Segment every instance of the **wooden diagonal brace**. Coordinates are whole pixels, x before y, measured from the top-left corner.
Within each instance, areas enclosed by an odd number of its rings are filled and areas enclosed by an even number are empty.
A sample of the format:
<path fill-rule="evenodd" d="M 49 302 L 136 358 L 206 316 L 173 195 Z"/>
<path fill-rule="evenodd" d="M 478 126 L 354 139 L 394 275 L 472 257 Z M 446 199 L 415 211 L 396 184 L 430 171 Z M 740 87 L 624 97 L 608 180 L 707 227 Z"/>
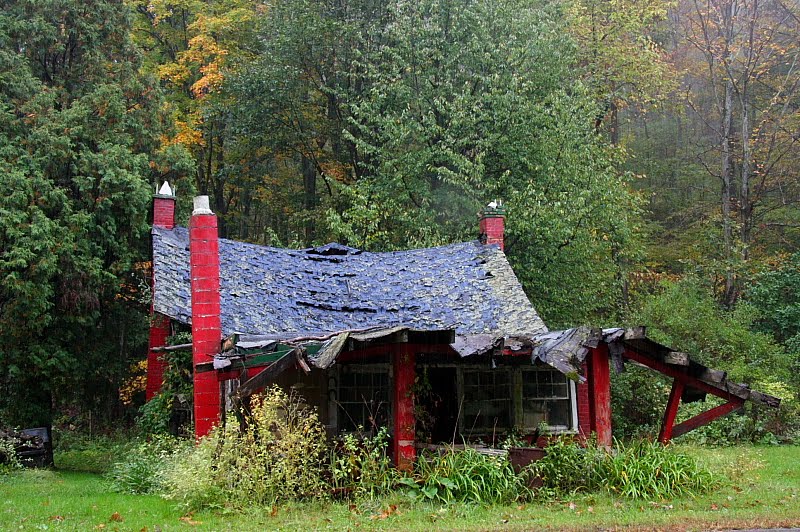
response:
<path fill-rule="evenodd" d="M 673 427 L 671 437 L 678 437 L 694 429 L 707 424 L 716 419 L 741 408 L 745 404 L 743 400 L 737 398 L 728 402 L 701 413 Z"/>
<path fill-rule="evenodd" d="M 686 368 L 681 366 L 672 366 L 646 356 L 632 349 L 626 348 L 624 357 L 628 359 L 648 367 L 660 373 L 673 378 L 681 380 L 686 385 L 719 397 L 728 401 L 735 400 L 745 400 L 749 395 L 750 391 L 738 385 L 731 383 L 727 383 L 723 386 L 710 384 L 686 373 Z"/>

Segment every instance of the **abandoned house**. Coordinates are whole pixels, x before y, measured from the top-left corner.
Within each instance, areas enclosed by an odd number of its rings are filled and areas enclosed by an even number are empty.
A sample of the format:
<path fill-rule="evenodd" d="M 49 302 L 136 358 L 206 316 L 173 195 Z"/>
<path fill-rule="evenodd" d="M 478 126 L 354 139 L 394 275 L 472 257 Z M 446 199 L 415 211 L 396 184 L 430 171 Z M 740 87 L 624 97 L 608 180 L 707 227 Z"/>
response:
<path fill-rule="evenodd" d="M 547 431 L 585 435 L 595 432 L 601 444 L 611 445 L 610 370 L 622 371 L 626 363 L 642 364 L 674 380 L 660 435 L 662 442 L 742 407 L 745 400 L 776 406 L 779 400 L 728 381 L 724 372 L 708 368 L 647 338 L 645 328 L 593 330 L 583 327 L 562 331 L 549 331 L 526 296 L 503 252 L 504 211 L 492 203 L 480 215 L 478 240 L 426 249 L 372 253 L 333 243 L 311 249 L 279 249 L 218 238 L 216 216 L 209 210 L 207 197 L 197 197 L 189 229 L 175 226 L 175 197 L 166 183 L 154 199 L 153 250 L 153 314 L 148 361 L 147 398 L 151 399 L 161 386 L 164 364 L 161 358 L 167 337 L 178 327 L 191 327 L 194 374 L 194 421 L 197 436 L 206 435 L 231 405 L 274 383 L 298 389 L 315 408 L 330 435 L 387 425 L 395 464 L 407 468 L 420 447 L 433 443 L 479 439 L 492 443 L 510 433 L 531 438 L 545 425 Z M 697 400 L 710 393 L 726 402 L 682 423 L 674 424 L 679 402 Z"/>

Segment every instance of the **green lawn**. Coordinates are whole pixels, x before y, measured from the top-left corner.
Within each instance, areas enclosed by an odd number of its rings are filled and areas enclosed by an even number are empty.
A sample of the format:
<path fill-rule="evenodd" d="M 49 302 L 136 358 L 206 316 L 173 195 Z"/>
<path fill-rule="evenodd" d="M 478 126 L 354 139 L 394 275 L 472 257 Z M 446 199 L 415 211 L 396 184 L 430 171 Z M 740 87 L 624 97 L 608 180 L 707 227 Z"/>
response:
<path fill-rule="evenodd" d="M 622 527 L 675 530 L 778 526 L 800 526 L 800 446 L 787 447 L 737 447 L 725 449 L 688 449 L 730 480 L 728 486 L 697 499 L 681 499 L 669 501 L 633 501 L 595 495 L 578 495 L 564 501 L 497 507 L 455 505 L 447 506 L 423 504 L 399 495 L 385 500 L 362 502 L 356 505 L 316 502 L 237 512 L 203 512 L 188 516 L 182 515 L 171 503 L 156 496 L 140 496 L 111 493 L 102 478 L 94 474 L 64 471 L 26 471 L 0 480 L 0 530 L 176 530 L 345 529 L 428 530 L 432 529 L 511 530 L 552 528 L 575 529 Z"/>

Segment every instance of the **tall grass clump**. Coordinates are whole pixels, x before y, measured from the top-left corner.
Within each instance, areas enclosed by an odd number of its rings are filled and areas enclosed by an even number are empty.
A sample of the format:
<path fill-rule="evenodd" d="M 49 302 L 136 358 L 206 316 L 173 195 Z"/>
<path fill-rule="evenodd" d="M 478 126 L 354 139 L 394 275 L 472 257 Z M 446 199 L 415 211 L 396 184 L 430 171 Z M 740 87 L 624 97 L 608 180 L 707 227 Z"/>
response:
<path fill-rule="evenodd" d="M 627 445 L 616 441 L 616 447 L 609 451 L 599 447 L 591 440 L 583 447 L 573 442 L 555 440 L 547 449 L 547 455 L 541 460 L 531 465 L 530 472 L 541 479 L 542 485 L 539 495 L 558 497 L 578 492 L 605 491 L 612 494 L 634 499 L 658 500 L 684 496 L 693 496 L 713 488 L 717 483 L 712 473 L 687 454 L 656 442 L 637 440 Z"/>
<path fill-rule="evenodd" d="M 413 476 L 402 478 L 400 482 L 411 489 L 414 494 L 423 499 L 437 502 L 454 503 L 504 504 L 526 499 L 532 494 L 527 482 L 526 475 L 517 475 L 506 456 L 488 456 L 469 448 L 462 450 L 449 449 L 441 453 L 420 456 L 417 461 Z"/>
<path fill-rule="evenodd" d="M 699 465 L 695 459 L 684 453 L 658 443 L 645 440 L 638 440 L 626 445 L 617 442 L 616 452 L 607 455 L 606 459 L 602 461 L 598 474 L 608 492 L 634 499 L 665 499 L 684 496 L 693 496 L 713 488 L 717 483 L 711 471 Z"/>
<path fill-rule="evenodd" d="M 288 394 L 276 386 L 253 398 L 250 411 L 246 416 L 244 424 L 231 423 L 214 429 L 208 437 L 202 439 L 192 451 L 179 459 L 166 476 L 167 497 L 186 509 L 230 507 L 272 504 L 282 500 L 293 500 L 317 497 L 327 492 L 325 480 L 328 460 L 324 429 L 313 409 L 309 408 L 297 393 Z"/>

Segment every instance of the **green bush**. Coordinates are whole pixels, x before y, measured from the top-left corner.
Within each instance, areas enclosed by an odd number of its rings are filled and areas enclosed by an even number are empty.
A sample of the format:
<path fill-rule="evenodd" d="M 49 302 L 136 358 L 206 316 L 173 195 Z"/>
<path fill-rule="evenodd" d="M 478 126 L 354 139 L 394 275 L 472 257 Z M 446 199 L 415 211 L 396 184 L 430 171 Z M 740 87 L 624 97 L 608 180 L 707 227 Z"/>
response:
<path fill-rule="evenodd" d="M 9 438 L 0 437 L 0 478 L 22 468 L 22 464 L 18 458 L 15 451 L 15 442 L 13 439 Z"/>
<path fill-rule="evenodd" d="M 561 496 L 577 492 L 597 490 L 601 485 L 597 481 L 598 464 L 607 457 L 605 450 L 598 448 L 593 441 L 588 441 L 585 446 L 579 445 L 573 441 L 565 438 L 557 438 L 552 440 L 548 446 L 546 455 L 541 459 L 529 465 L 530 473 L 539 478 L 542 484 L 537 496 Z"/>
<path fill-rule="evenodd" d="M 180 457 L 165 476 L 166 496 L 187 509 L 210 507 L 263 505 L 278 501 L 311 498 L 327 494 L 326 474 L 328 467 L 328 456 L 324 430 L 315 412 L 307 406 L 299 395 L 286 393 L 278 387 L 274 387 L 254 399 L 244 428 L 234 422 L 215 429 L 209 436 L 202 439 L 192 451 Z"/>
<path fill-rule="evenodd" d="M 732 380 L 749 383 L 765 378 L 787 378 L 789 373 L 788 363 L 790 359 L 771 334 L 754 330 L 760 315 L 759 309 L 743 301 L 731 309 L 723 309 L 714 297 L 712 290 L 697 279 L 687 278 L 677 282 L 665 282 L 658 293 L 644 297 L 638 301 L 629 322 L 648 325 L 648 336 L 661 343 L 678 350 L 690 353 L 693 359 L 710 366 L 726 370 Z"/>
<path fill-rule="evenodd" d="M 791 353 L 800 354 L 800 253 L 795 253 L 784 260 L 777 268 L 764 271 L 755 275 L 746 294 L 746 299 L 761 311 L 756 323 L 760 330 L 772 333 L 776 339 L 784 344 Z M 795 364 L 799 360 L 795 356 Z"/>
<path fill-rule="evenodd" d="M 506 456 L 488 456 L 471 449 L 459 450 L 449 449 L 441 453 L 420 456 L 416 462 L 413 476 L 400 478 L 400 483 L 410 488 L 412 493 L 425 500 L 447 503 L 457 502 L 466 503 L 501 504 L 528 499 L 532 494 L 527 482 L 527 475 L 517 475 Z"/>
<path fill-rule="evenodd" d="M 647 368 L 638 367 L 632 364 L 626 364 L 625 371 L 621 373 L 612 372 L 611 378 L 612 408 L 612 424 L 615 434 L 625 438 L 651 438 L 658 434 L 670 388 L 668 381 Z"/>
<path fill-rule="evenodd" d="M 388 431 L 387 427 L 381 427 L 375 436 L 367 438 L 360 438 L 353 434 L 346 434 L 338 446 L 333 447 L 330 457 L 330 473 L 332 481 L 332 486 L 335 491 L 354 498 L 366 497 L 371 498 L 388 493 L 395 487 L 400 476 L 397 470 L 392 466 L 390 458 L 387 453 L 388 441 Z"/>
<path fill-rule="evenodd" d="M 163 491 L 165 478 L 168 470 L 176 456 L 189 451 L 192 444 L 189 440 L 161 435 L 132 446 L 125 458 L 113 464 L 106 476 L 110 483 L 113 490 L 118 492 L 138 494 L 157 493 Z"/>
<path fill-rule="evenodd" d="M 567 440 L 556 440 L 548 447 L 546 457 L 530 465 L 530 472 L 541 479 L 543 485 L 537 494 L 544 497 L 561 497 L 577 492 L 606 491 L 613 494 L 635 499 L 664 499 L 701 493 L 716 485 L 713 475 L 688 455 L 657 443 L 639 439 L 627 445 L 617 442 L 614 450 L 608 451 L 599 447 L 592 440 L 583 447 Z"/>
<path fill-rule="evenodd" d="M 711 443 L 770 440 L 772 433 L 779 439 L 793 439 L 800 429 L 796 393 L 782 393 L 787 390 L 796 390 L 796 356 L 789 353 L 760 323 L 764 311 L 747 302 L 741 302 L 732 309 L 724 309 L 716 301 L 712 290 L 697 279 L 687 278 L 677 282 L 662 283 L 659 293 L 641 296 L 628 322 L 648 325 L 648 336 L 676 350 L 688 352 L 692 358 L 709 366 L 727 371 L 729 380 L 747 383 L 754 389 L 768 393 L 777 390 L 784 402 L 779 413 L 768 409 L 746 408 L 746 418 L 729 417 L 714 422 L 688 438 Z M 638 437 L 656 431 L 669 394 L 669 385 L 653 373 L 633 370 L 614 377 L 613 398 L 614 425 L 618 434 L 627 437 Z M 698 412 L 706 406 L 702 403 L 682 406 L 681 412 Z M 767 304 L 762 301 L 761 306 L 768 309 Z"/>

